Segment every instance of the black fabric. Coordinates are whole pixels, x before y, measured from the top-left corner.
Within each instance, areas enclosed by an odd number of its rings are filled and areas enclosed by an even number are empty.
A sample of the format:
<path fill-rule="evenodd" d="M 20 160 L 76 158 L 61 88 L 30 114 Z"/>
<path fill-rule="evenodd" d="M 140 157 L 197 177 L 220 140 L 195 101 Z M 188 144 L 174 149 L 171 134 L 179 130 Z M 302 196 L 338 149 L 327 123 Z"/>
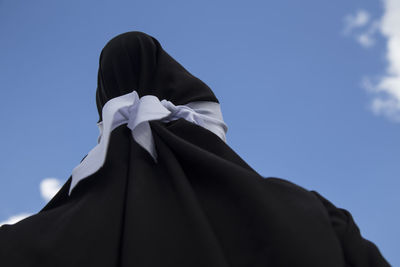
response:
<path fill-rule="evenodd" d="M 129 93 L 135 90 L 140 97 L 144 95 L 156 95 L 160 100 L 167 99 L 176 105 L 180 105 L 195 101 L 211 101 L 219 103 L 211 89 L 199 79 L 195 77 L 190 73 L 164 50 L 156 38 L 141 32 L 128 32 L 115 37 L 106 44 L 101 53 L 99 62 L 98 79 L 98 85 L 96 93 L 96 101 L 100 119 L 101 121 L 101 109 L 107 101 L 115 97 Z"/>
<path fill-rule="evenodd" d="M 98 172 L 80 182 L 68 197 L 70 178 L 54 198 L 38 213 L 14 225 L 5 225 L 0 228 L 0 266 L 12 266 L 19 267 L 88 266 L 105 267 L 116 266 L 157 267 L 161 266 L 222 267 L 233 266 L 238 267 L 285 266 L 326 267 L 355 266 L 359 267 L 380 266 L 389 266 L 375 245 L 362 237 L 350 213 L 335 206 L 315 191 L 310 191 L 283 179 L 262 177 L 237 155 L 231 148 L 212 132 L 184 120 L 180 119 L 167 123 L 156 121 L 150 122 L 158 156 L 158 163 L 154 162 L 150 155 L 134 141 L 128 128 L 124 124 L 113 131 L 105 164 Z M 143 33 L 129 33 L 135 38 Z"/>

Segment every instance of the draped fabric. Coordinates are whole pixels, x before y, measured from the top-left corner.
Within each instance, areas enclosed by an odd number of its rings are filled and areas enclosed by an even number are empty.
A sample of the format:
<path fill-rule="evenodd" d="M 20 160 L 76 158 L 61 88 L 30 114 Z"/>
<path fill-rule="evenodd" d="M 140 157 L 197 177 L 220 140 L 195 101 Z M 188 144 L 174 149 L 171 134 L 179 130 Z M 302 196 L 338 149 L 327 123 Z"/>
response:
<path fill-rule="evenodd" d="M 72 172 L 72 179 L 70 187 L 70 193 L 79 181 L 91 175 L 100 169 L 104 163 L 107 151 L 110 134 L 117 127 L 124 124 L 131 130 L 133 139 L 147 151 L 148 151 L 155 161 L 157 160 L 157 155 L 149 121 L 158 120 L 164 122 L 169 122 L 181 118 L 195 124 L 203 127 L 214 133 L 224 141 L 226 140 L 227 125 L 223 121 L 222 114 L 219 103 L 208 101 L 199 101 L 191 102 L 185 105 L 176 105 L 165 99 L 160 101 L 156 96 L 148 95 L 139 98 L 137 92 L 133 92 L 110 99 L 104 106 L 102 110 L 103 121 L 98 123 L 100 134 L 98 139 L 99 143 L 92 149 L 84 159 Z"/>
<path fill-rule="evenodd" d="M 209 101 L 218 102 L 218 101 L 211 89 L 202 81 L 190 73 L 164 50 L 155 38 L 140 32 L 128 32 L 117 36 L 108 42 L 101 52 L 98 73 L 98 85 L 96 93 L 96 99 L 100 120 L 102 108 L 106 102 L 113 98 L 132 92 L 133 90 L 137 91 L 140 97 L 144 95 L 153 95 L 160 99 L 166 99 L 177 105 L 182 105 L 190 102 L 199 101 Z"/>
<path fill-rule="evenodd" d="M 222 140 L 209 130 L 182 119 L 169 122 L 151 121 L 150 124 L 158 156 L 157 163 L 132 137 L 130 129 L 123 124 L 112 131 L 105 164 L 96 173 L 81 181 L 69 196 L 70 177 L 55 197 L 38 213 L 14 225 L 5 225 L 0 228 L 0 266 L 33 267 L 95 266 L 100 267 L 121 266 L 154 267 L 165 266 L 220 267 L 303 266 L 307 267 L 374 266 L 390 266 L 373 243 L 363 238 L 350 213 L 334 205 L 315 191 L 310 191 L 283 179 L 271 177 L 264 178 L 254 170 Z M 175 104 L 184 104 L 191 101 L 218 101 L 207 86 L 185 70 L 163 51 L 154 38 L 140 32 L 131 32 L 119 36 L 107 44 L 106 48 L 138 56 L 140 68 L 132 68 L 129 72 L 118 64 L 117 58 L 111 57 L 106 60 L 111 63 L 100 62 L 99 76 L 104 78 L 97 91 L 98 108 L 110 99 L 123 94 L 128 90 L 137 90 L 141 95 L 152 94 L 171 100 Z M 138 84 L 136 88 L 125 88 L 120 81 L 131 80 Z M 127 40 L 133 40 L 134 46 L 118 46 Z M 160 56 L 153 61 L 142 54 Z M 122 90 L 113 92 L 113 86 Z M 121 61 L 128 60 L 121 55 Z"/>

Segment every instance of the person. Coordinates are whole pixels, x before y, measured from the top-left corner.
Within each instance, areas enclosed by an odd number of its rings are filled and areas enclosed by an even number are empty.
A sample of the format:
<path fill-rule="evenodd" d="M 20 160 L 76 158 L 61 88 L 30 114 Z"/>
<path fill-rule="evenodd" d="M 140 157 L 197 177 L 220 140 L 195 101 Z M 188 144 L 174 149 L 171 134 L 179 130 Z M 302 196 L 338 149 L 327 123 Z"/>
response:
<path fill-rule="evenodd" d="M 210 88 L 171 57 L 154 37 L 141 32 L 128 32 L 115 37 L 107 43 L 100 55 L 96 101 L 99 114 L 100 137 L 96 146 L 73 171 L 71 176 L 56 195 L 40 212 L 13 225 L 5 225 L 0 228 L 0 265 L 14 267 L 94 266 L 98 267 L 123 266 L 151 267 L 168 266 L 214 267 L 235 266 L 303 266 L 307 267 L 372 266 L 390 266 L 373 243 L 363 238 L 350 213 L 346 210 L 336 207 L 317 192 L 305 189 L 289 181 L 274 177 L 263 177 L 248 165 L 225 141 L 226 126 L 222 118 L 218 100 Z"/>

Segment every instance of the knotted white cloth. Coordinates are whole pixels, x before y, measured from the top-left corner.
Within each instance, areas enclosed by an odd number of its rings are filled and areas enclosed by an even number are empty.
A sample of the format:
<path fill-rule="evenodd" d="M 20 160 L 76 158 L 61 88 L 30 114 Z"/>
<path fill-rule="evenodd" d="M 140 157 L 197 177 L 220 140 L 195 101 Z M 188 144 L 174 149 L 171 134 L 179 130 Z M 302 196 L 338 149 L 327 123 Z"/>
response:
<path fill-rule="evenodd" d="M 150 95 L 146 95 L 139 98 L 137 91 L 132 92 L 109 100 L 104 106 L 102 110 L 102 115 L 103 121 L 98 124 L 100 135 L 98 139 L 98 143 L 88 154 L 78 166 L 73 169 L 72 174 L 72 179 L 69 192 L 69 195 L 78 182 L 99 170 L 105 162 L 108 145 L 111 132 L 120 125 L 127 124 L 127 127 L 131 130 L 133 139 L 147 151 L 157 163 L 157 154 L 149 122 L 153 120 L 159 120 L 163 122 L 168 122 L 181 118 L 210 130 L 225 142 L 226 140 L 227 125 L 224 123 L 219 103 L 208 101 L 197 101 L 188 103 L 184 105 L 175 105 L 171 102 L 165 99 L 160 101 L 156 96 Z"/>

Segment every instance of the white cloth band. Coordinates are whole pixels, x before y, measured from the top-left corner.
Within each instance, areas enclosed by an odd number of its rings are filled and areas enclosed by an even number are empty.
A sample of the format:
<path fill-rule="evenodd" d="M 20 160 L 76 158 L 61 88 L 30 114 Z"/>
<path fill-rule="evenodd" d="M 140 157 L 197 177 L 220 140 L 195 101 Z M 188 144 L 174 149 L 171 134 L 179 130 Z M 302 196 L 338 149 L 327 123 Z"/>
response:
<path fill-rule="evenodd" d="M 132 92 L 109 100 L 104 106 L 102 112 L 103 121 L 98 124 L 100 132 L 97 145 L 93 148 L 79 165 L 72 170 L 72 179 L 69 192 L 69 195 L 78 182 L 99 170 L 105 162 L 108 145 L 111 132 L 120 125 L 127 124 L 127 127 L 131 129 L 132 136 L 136 142 L 149 152 L 155 161 L 157 161 L 157 155 L 153 138 L 150 126 L 148 122 L 154 120 L 159 120 L 163 122 L 168 122 L 181 118 L 210 130 L 225 142 L 226 140 L 227 125 L 224 123 L 219 103 L 208 101 L 201 101 L 191 102 L 185 105 L 175 105 L 171 102 L 164 99 L 160 101 L 156 96 L 148 95 L 139 98 L 137 91 Z"/>

